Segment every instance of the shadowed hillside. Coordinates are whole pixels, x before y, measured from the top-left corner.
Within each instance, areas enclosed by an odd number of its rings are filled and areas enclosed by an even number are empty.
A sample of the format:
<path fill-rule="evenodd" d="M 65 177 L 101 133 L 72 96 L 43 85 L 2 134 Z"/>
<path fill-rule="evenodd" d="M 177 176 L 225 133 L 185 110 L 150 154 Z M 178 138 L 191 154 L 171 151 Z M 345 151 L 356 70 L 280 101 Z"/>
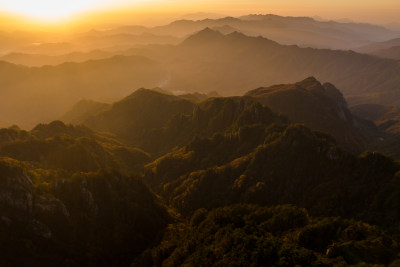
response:
<path fill-rule="evenodd" d="M 257 112 L 266 108 L 252 104 L 258 102 L 287 117 L 293 122 L 302 123 L 315 130 L 331 133 L 339 143 L 347 149 L 356 152 L 362 152 L 368 143 L 372 142 L 382 135 L 373 123 L 362 119 L 354 118 L 348 108 L 346 102 L 340 92 L 331 84 L 322 84 L 314 78 L 309 78 L 295 84 L 279 85 L 266 88 L 260 88 L 249 92 L 242 97 L 212 98 L 201 101 L 187 95 L 175 96 L 144 89 L 140 89 L 121 101 L 115 103 L 105 111 L 100 112 L 96 110 L 91 114 L 83 110 L 74 109 L 75 117 L 88 117 L 83 122 L 96 130 L 110 132 L 129 143 L 150 152 L 166 152 L 175 146 L 181 146 L 188 142 L 195 136 L 210 136 L 216 132 L 223 132 L 231 128 L 234 122 L 239 119 L 246 112 Z M 86 108 L 90 110 L 90 105 Z"/>
<path fill-rule="evenodd" d="M 146 167 L 145 182 L 167 199 L 168 203 L 184 214 L 191 214 L 198 208 L 211 208 L 238 203 L 252 203 L 271 205 L 289 203 L 307 208 L 311 214 L 318 216 L 341 216 L 360 219 L 391 227 L 391 223 L 398 223 L 400 218 L 396 214 L 396 200 L 392 199 L 398 192 L 396 173 L 400 166 L 392 160 L 377 153 L 366 153 L 358 158 L 341 150 L 328 135 L 313 132 L 303 126 L 295 125 L 277 127 L 272 125 L 264 130 L 255 128 L 223 135 L 217 135 L 210 138 L 199 138 L 181 149 L 166 155 Z M 215 161 L 213 155 L 220 155 Z M 177 165 L 180 168 L 170 168 Z"/>
<path fill-rule="evenodd" d="M 362 151 L 367 143 L 374 141 L 380 134 L 371 122 L 364 121 L 353 117 L 349 109 L 345 100 L 339 90 L 333 85 L 328 83 L 322 84 L 314 78 L 311 77 L 295 84 L 285 85 L 279 85 L 253 90 L 244 95 L 250 97 L 269 107 L 275 112 L 285 114 L 292 122 L 303 123 L 314 130 L 318 130 L 332 134 L 339 143 L 344 147 L 353 149 L 355 151 Z"/>
<path fill-rule="evenodd" d="M 6 266 L 51 266 L 63 264 L 68 265 L 127 265 L 142 251 L 155 243 L 169 221 L 168 215 L 164 209 L 156 203 L 155 198 L 145 186 L 137 178 L 124 176 L 116 172 L 104 172 L 78 173 L 69 175 L 62 172 L 38 169 L 8 158 L 0 158 L 0 209 L 2 217 L 0 223 L 0 247 L 3 253 L 0 260 L 0 264 Z"/>

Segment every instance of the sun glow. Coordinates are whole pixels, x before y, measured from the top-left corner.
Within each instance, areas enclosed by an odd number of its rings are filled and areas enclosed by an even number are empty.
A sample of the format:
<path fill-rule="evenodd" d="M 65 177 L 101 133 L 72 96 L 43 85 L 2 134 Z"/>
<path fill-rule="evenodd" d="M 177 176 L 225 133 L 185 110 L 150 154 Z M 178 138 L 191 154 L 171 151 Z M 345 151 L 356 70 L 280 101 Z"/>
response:
<path fill-rule="evenodd" d="M 0 2 L 0 10 L 14 13 L 20 15 L 26 16 L 37 19 L 44 20 L 59 20 L 67 18 L 82 12 L 98 8 L 100 8 L 111 2 L 106 0 L 68 0 L 66 1 L 54 0 L 2 0 Z"/>

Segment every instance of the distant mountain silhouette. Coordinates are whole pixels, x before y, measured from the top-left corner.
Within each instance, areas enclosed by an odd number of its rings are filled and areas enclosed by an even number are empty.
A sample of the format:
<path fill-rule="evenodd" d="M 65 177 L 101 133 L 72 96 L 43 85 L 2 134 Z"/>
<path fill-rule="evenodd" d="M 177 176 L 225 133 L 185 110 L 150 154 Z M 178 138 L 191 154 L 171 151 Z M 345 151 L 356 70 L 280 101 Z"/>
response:
<path fill-rule="evenodd" d="M 70 110 L 61 117 L 60 118 L 63 122 L 68 123 L 75 124 L 79 124 L 86 120 L 90 117 L 96 115 L 96 114 L 105 110 L 110 107 L 110 105 L 105 103 L 102 103 L 90 100 L 86 100 L 84 99 L 75 104 Z"/>
<path fill-rule="evenodd" d="M 177 44 L 183 39 L 170 35 L 158 34 L 154 34 L 150 32 L 146 31 L 136 34 L 128 32 L 134 29 L 125 28 L 127 29 L 127 31 L 121 30 L 124 28 L 118 28 L 114 29 L 99 31 L 93 31 L 84 33 L 71 40 L 71 42 L 78 45 L 78 49 L 85 51 L 92 49 L 99 49 L 109 51 L 109 52 L 127 49 L 137 45 L 160 44 Z"/>
<path fill-rule="evenodd" d="M 110 51 L 120 50 L 128 46 L 152 44 L 175 44 L 180 40 L 195 32 L 207 27 L 214 29 L 220 29 L 222 33 L 230 33 L 234 29 L 250 36 L 263 36 L 284 44 L 315 47 L 316 48 L 349 49 L 363 46 L 372 42 L 379 42 L 399 37 L 394 30 L 390 30 L 381 26 L 343 21 L 320 21 L 307 17 L 285 17 L 271 14 L 259 15 L 249 15 L 235 18 L 212 14 L 211 17 L 205 18 L 206 14 L 194 14 L 161 26 L 149 27 L 138 25 L 127 25 L 109 28 L 96 28 L 89 31 L 65 35 L 61 35 L 57 32 L 35 31 L 6 31 L 0 32 L 0 50 L 4 53 L 17 52 L 52 55 L 99 49 Z"/>
<path fill-rule="evenodd" d="M 50 121 L 60 117 L 72 105 L 83 98 L 93 99 L 102 102 L 114 101 L 126 95 L 133 90 L 140 87 L 154 88 L 161 87 L 170 91 L 177 91 L 206 93 L 213 90 L 225 95 L 240 95 L 257 87 L 285 83 L 293 83 L 311 75 L 322 81 L 329 81 L 339 88 L 350 104 L 369 103 L 390 104 L 395 105 L 400 102 L 400 64 L 395 61 L 348 51 L 324 50 L 281 45 L 274 41 L 260 37 L 249 37 L 237 31 L 226 35 L 207 28 L 189 37 L 179 45 L 152 45 L 128 50 L 123 53 L 136 56 L 121 56 L 78 63 L 65 63 L 60 65 L 31 68 L 0 62 L 0 77 L 3 82 L 4 88 L 0 102 L 0 120 L 13 122 L 25 127 L 31 127 L 42 121 Z M 226 18 L 228 22 L 238 20 L 233 18 Z"/>
<path fill-rule="evenodd" d="M 304 46 L 323 48 L 347 49 L 361 46 L 371 42 L 382 41 L 396 37 L 396 33 L 383 27 L 374 25 L 357 23 L 347 23 L 331 21 L 318 21 L 308 17 L 285 17 L 269 14 L 267 15 L 248 15 L 237 18 L 231 17 L 227 17 L 216 19 L 190 20 L 177 20 L 167 25 L 150 28 L 142 31 L 158 34 L 179 36 L 184 37 L 206 27 L 217 29 L 221 27 L 230 27 L 251 36 L 263 36 L 274 40 L 284 44 L 294 44 Z"/>
<path fill-rule="evenodd" d="M 111 58 L 89 61 L 81 63 L 65 63 L 60 65 L 29 68 L 0 61 L 0 76 L 3 85 L 2 96 L 0 100 L 0 119 L 14 122 L 24 127 L 32 127 L 39 122 L 52 120 L 58 118 L 64 113 L 75 103 L 83 98 L 88 98 L 100 101 L 108 101 L 118 99 L 128 94 L 133 89 L 141 86 L 154 87 L 167 75 L 165 70 L 155 62 L 143 57 L 134 56 L 128 57 L 116 56 Z"/>
<path fill-rule="evenodd" d="M 221 33 L 227 35 L 225 34 L 229 34 L 238 30 L 228 25 L 224 25 L 222 26 L 216 26 L 212 28 L 212 30 L 217 31 Z"/>
<path fill-rule="evenodd" d="M 183 39 L 173 36 L 160 34 L 160 35 L 149 32 L 147 28 L 143 26 L 124 26 L 116 28 L 106 29 L 75 33 L 61 36 L 56 32 L 26 31 L 20 31 L 0 32 L 0 50 L 2 54 L 17 53 L 52 56 L 57 56 L 65 54 L 84 52 L 95 50 L 103 50 L 109 52 L 113 52 L 130 48 L 136 45 L 159 44 L 176 44 Z"/>
<path fill-rule="evenodd" d="M 186 90 L 202 92 L 204 90 L 214 90 L 229 95 L 238 95 L 258 87 L 282 83 L 292 83 L 309 76 L 313 76 L 322 81 L 330 81 L 338 87 L 350 103 L 374 103 L 395 104 L 400 101 L 400 65 L 394 61 L 356 53 L 351 51 L 325 50 L 281 45 L 273 41 L 260 37 L 249 37 L 237 32 L 225 35 L 207 28 L 189 37 L 180 45 L 173 47 L 158 47 L 134 50 L 135 52 L 163 63 L 170 71 L 170 79 L 164 88 L 172 90 Z"/>
<path fill-rule="evenodd" d="M 370 54 L 378 56 L 384 58 L 389 58 L 397 60 L 400 60 L 400 45 L 398 46 L 394 46 L 389 48 L 377 50 L 370 53 Z"/>
<path fill-rule="evenodd" d="M 396 38 L 392 39 L 379 42 L 374 42 L 364 46 L 357 48 L 357 51 L 365 53 L 372 53 L 379 50 L 386 49 L 396 46 L 400 46 L 400 38 Z"/>
<path fill-rule="evenodd" d="M 386 41 L 380 42 L 375 42 L 358 48 L 355 50 L 362 53 L 366 53 L 384 58 L 388 58 L 398 60 L 400 60 L 400 38 L 397 38 Z"/>
<path fill-rule="evenodd" d="M 32 54 L 20 53 L 10 53 L 0 57 L 0 60 L 8 62 L 19 65 L 31 66 L 35 66 L 39 67 L 45 65 L 58 65 L 67 62 L 82 62 L 90 60 L 102 59 L 114 56 L 116 54 L 109 52 L 98 50 L 87 52 L 75 52 L 67 54 L 59 55 Z"/>
<path fill-rule="evenodd" d="M 221 42 L 225 39 L 225 35 L 217 31 L 212 30 L 208 27 L 192 35 L 186 39 L 182 42 L 182 45 L 202 45 L 205 43 L 209 44 L 212 43 L 216 43 Z"/>

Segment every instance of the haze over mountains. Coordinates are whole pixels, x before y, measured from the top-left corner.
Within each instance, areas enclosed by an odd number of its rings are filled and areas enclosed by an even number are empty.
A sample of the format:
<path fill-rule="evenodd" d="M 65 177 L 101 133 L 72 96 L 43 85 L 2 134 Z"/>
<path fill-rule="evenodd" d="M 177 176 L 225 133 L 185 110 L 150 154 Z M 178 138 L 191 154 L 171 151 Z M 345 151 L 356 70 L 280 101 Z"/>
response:
<path fill-rule="evenodd" d="M 390 58 L 398 60 L 400 59 L 399 50 L 400 52 L 400 38 L 396 38 L 394 39 L 388 40 L 383 42 L 379 42 L 368 44 L 370 45 L 363 46 L 357 49 L 357 51 L 374 55 L 385 58 Z"/>
<path fill-rule="evenodd" d="M 25 52 L 38 54 L 67 53 L 79 51 L 87 52 L 94 49 L 114 50 L 118 48 L 129 47 L 140 44 L 175 44 L 192 34 L 207 27 L 212 29 L 219 30 L 225 34 L 237 31 L 249 36 L 261 36 L 284 44 L 306 46 L 317 48 L 346 49 L 353 49 L 376 42 L 382 42 L 399 37 L 399 31 L 390 30 L 383 27 L 370 24 L 349 22 L 321 21 L 306 17 L 284 17 L 270 14 L 268 15 L 250 15 L 238 17 L 227 17 L 212 19 L 197 19 L 190 16 L 184 19 L 178 20 L 166 25 L 151 27 L 136 25 L 117 26 L 105 28 L 93 29 L 89 31 L 64 33 L 57 33 L 41 31 L 1 31 L 0 36 L 1 41 L 0 50 L 3 54 L 14 52 Z"/>
<path fill-rule="evenodd" d="M 0 81 L 0 164 L 0 236 L 0 266 L 341 266 L 400 266 L 400 107 L 400 65 L 395 52 L 399 33 L 379 26 L 349 22 L 319 21 L 304 17 L 282 17 L 274 15 L 253 15 L 197 20 L 187 20 L 205 14 L 193 14 L 186 19 L 155 27 L 128 25 L 75 33 L 1 33 Z"/>
<path fill-rule="evenodd" d="M 2 57 L 11 61 L 39 67 L 28 68 L 2 62 L 2 72 L 5 89 L 2 93 L 3 121 L 12 121 L 24 127 L 31 127 L 40 122 L 57 118 L 76 102 L 84 97 L 103 102 L 117 99 L 140 87 L 152 88 L 157 86 L 173 91 L 206 93 L 212 91 L 216 91 L 224 95 L 241 95 L 248 91 L 259 87 L 282 83 L 292 83 L 312 75 L 322 81 L 329 81 L 336 85 L 350 103 L 355 104 L 366 103 L 399 104 L 400 65 L 396 61 L 348 51 L 308 48 L 283 45 L 262 37 L 250 37 L 236 31 L 225 35 L 208 27 L 193 34 L 177 45 L 163 45 L 161 41 L 149 40 L 145 42 L 154 44 L 122 50 L 109 50 L 46 56 L 47 55 L 10 54 Z M 184 22 L 177 22 L 166 26 L 152 28 L 152 32 L 169 33 L 167 29 L 186 29 L 186 26 L 177 26 Z M 118 28 L 106 31 L 119 31 L 132 32 L 144 35 L 147 28 L 134 26 Z M 358 29 L 361 33 L 367 30 L 387 32 L 376 26 L 350 24 L 350 28 Z M 248 16 L 246 22 L 258 22 L 268 20 L 269 16 Z M 109 33 L 95 32 L 91 34 L 108 41 Z M 48 67 L 41 64 L 57 64 L 65 60 L 77 62 Z M 52 77 L 43 82 L 38 82 L 39 77 Z M 124 43 L 123 41 L 110 38 L 109 42 Z M 193 22 L 196 29 L 205 23 Z M 294 18 L 279 18 L 285 21 L 297 20 Z M 242 21 L 241 19 L 225 18 L 229 21 Z M 41 99 L 46 99 L 45 103 L 37 104 Z M 27 109 L 31 117 L 25 117 Z M 54 115 L 49 114 L 50 109 Z M 116 54 L 121 56 L 111 57 Z"/>
<path fill-rule="evenodd" d="M 47 121 L 59 117 L 74 103 L 83 98 L 93 98 L 105 101 L 117 99 L 127 94 L 131 89 L 143 86 L 156 87 L 165 75 L 165 71 L 153 61 L 139 56 L 126 57 L 120 56 L 95 61 L 91 60 L 83 63 L 64 63 L 60 65 L 34 68 L 2 62 L 0 63 L 1 77 L 5 88 L 1 91 L 2 103 L 1 110 L 4 118 L 26 127 L 31 127 L 42 121 Z"/>

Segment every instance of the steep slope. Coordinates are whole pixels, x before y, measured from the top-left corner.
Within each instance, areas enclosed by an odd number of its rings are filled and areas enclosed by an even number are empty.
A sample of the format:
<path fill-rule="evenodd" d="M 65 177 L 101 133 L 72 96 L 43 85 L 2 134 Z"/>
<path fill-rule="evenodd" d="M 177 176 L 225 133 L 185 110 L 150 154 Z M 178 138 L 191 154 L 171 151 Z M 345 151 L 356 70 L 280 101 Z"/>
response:
<path fill-rule="evenodd" d="M 63 116 L 61 116 L 60 120 L 66 123 L 77 124 L 79 124 L 86 120 L 90 117 L 96 115 L 96 114 L 104 111 L 110 107 L 110 105 L 105 103 L 95 102 L 97 101 L 83 99 L 75 104 L 74 105 L 71 109 L 66 112 Z"/>
<path fill-rule="evenodd" d="M 210 136 L 219 132 L 223 132 L 232 127 L 240 127 L 242 119 L 276 121 L 286 121 L 286 118 L 280 117 L 274 114 L 267 108 L 250 100 L 246 100 L 239 97 L 225 98 L 212 98 L 199 102 L 193 102 L 186 100 L 187 96 L 178 96 L 168 95 L 145 89 L 140 89 L 121 101 L 114 103 L 110 109 L 88 119 L 84 123 L 95 130 L 110 132 L 132 145 L 159 156 L 169 151 L 176 146 L 182 146 L 197 136 Z"/>
<path fill-rule="evenodd" d="M 11 58 L 28 62 L 33 62 L 29 59 L 35 58 L 35 65 L 43 65 L 50 60 L 63 57 L 63 54 L 74 54 L 76 55 L 94 50 L 103 50 L 108 53 L 112 52 L 115 56 L 116 51 L 129 48 L 137 45 L 156 44 L 175 44 L 182 39 L 175 36 L 151 33 L 146 27 L 141 26 L 133 27 L 122 27 L 107 29 L 102 28 L 83 32 L 76 29 L 68 32 L 60 31 L 47 31 L 29 30 L 19 31 L 8 29 L 5 31 L 0 31 L 0 50 L 2 54 L 11 54 Z"/>
<path fill-rule="evenodd" d="M 312 129 L 330 133 L 343 147 L 352 149 L 355 151 L 362 151 L 366 144 L 378 138 L 379 134 L 378 129 L 374 129 L 374 125 L 353 117 L 349 109 L 345 100 L 339 90 L 333 85 L 328 83 L 322 84 L 313 77 L 311 77 L 295 84 L 277 85 L 266 88 L 260 88 L 246 93 L 245 96 L 260 102 L 269 107 L 275 112 L 285 114 L 292 122 L 303 123 Z"/>
<path fill-rule="evenodd" d="M 89 118 L 84 123 L 94 129 L 102 131 L 111 132 L 123 140 L 129 143 L 142 148 L 150 152 L 154 152 L 154 149 L 160 149 L 161 141 L 156 139 L 159 137 L 158 131 L 162 130 L 172 118 L 178 115 L 192 113 L 195 106 L 193 102 L 183 99 L 173 95 L 168 95 L 151 90 L 143 89 L 139 89 L 127 97 L 115 103 L 107 110 Z M 152 145 L 153 141 L 158 143 Z M 175 145 L 166 143 L 164 145 Z"/>
<path fill-rule="evenodd" d="M 300 48 L 296 46 L 285 46 L 261 37 L 249 37 L 236 32 L 228 35 L 224 35 L 207 28 L 188 38 L 181 45 L 174 47 L 151 47 L 135 50 L 137 54 L 143 55 L 162 62 L 170 73 L 170 78 L 165 86 L 166 89 L 203 92 L 207 87 L 207 90 L 214 90 L 227 95 L 237 95 L 261 86 L 284 83 L 292 83 L 313 75 L 320 81 L 329 81 L 336 85 L 343 93 L 347 100 L 353 103 L 377 103 L 394 104 L 399 102 L 400 96 L 399 86 L 400 82 L 400 64 L 395 61 L 357 53 L 350 51 L 326 50 L 307 48 Z"/>
<path fill-rule="evenodd" d="M 129 46 L 148 44 L 175 44 L 183 38 L 206 27 L 218 29 L 228 29 L 229 33 L 232 28 L 252 36 L 263 36 L 285 44 L 293 44 L 305 46 L 341 49 L 346 49 L 362 46 L 370 42 L 380 42 L 398 37 L 397 33 L 381 26 L 359 23 L 345 23 L 334 21 L 318 21 L 308 17 L 286 17 L 270 14 L 263 15 L 250 15 L 239 17 L 221 17 L 214 19 L 209 18 L 205 19 L 190 18 L 174 21 L 170 24 L 153 27 L 148 27 L 137 25 L 130 25 L 108 28 L 99 28 L 84 32 L 65 34 L 59 32 L 37 31 L 8 31 L 0 32 L 1 43 L 0 48 L 4 53 L 17 52 L 52 55 L 69 53 L 79 51 L 88 51 L 101 48 L 110 51 L 114 51 Z"/>

